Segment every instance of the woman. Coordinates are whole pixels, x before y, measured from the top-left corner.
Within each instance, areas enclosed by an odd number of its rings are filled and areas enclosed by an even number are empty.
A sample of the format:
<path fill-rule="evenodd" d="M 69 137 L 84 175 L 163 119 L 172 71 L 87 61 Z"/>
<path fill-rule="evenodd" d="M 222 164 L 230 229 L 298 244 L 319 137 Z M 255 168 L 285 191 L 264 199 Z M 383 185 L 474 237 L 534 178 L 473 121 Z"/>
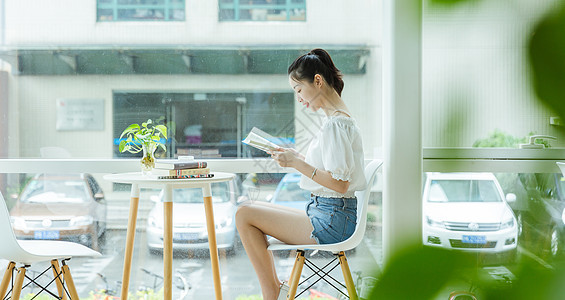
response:
<path fill-rule="evenodd" d="M 290 66 L 288 70 L 290 85 L 297 95 L 297 101 L 316 112 L 321 109 L 326 116 L 319 131 L 311 142 L 305 157 L 293 149 L 281 148 L 270 154 L 280 166 L 294 168 L 303 175 L 300 182 L 300 187 L 311 192 L 311 199 L 305 211 L 262 202 L 248 203 L 239 207 L 236 216 L 236 224 L 244 247 L 258 276 L 264 300 L 285 299 L 288 288 L 284 288 L 276 273 L 273 256 L 268 249 L 267 234 L 289 244 L 324 244 L 335 243 L 345 240 L 353 234 L 356 224 L 356 200 L 354 192 L 365 188 L 363 148 L 360 131 L 341 97 L 341 92 L 344 85 L 340 72 L 335 66 L 329 54 L 324 49 L 315 49 L 310 52 L 297 58 Z"/>

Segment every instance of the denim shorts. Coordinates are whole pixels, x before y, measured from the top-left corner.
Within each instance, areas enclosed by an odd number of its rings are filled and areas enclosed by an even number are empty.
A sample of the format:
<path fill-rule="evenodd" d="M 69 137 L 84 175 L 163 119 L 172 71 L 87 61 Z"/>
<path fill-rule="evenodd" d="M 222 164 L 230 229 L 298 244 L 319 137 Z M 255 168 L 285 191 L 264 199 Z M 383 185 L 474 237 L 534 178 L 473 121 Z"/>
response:
<path fill-rule="evenodd" d="M 320 244 L 328 244 L 341 242 L 349 238 L 355 230 L 357 218 L 357 198 L 331 198 L 311 195 L 310 201 L 306 207 L 306 212 L 314 229 L 311 236 Z"/>

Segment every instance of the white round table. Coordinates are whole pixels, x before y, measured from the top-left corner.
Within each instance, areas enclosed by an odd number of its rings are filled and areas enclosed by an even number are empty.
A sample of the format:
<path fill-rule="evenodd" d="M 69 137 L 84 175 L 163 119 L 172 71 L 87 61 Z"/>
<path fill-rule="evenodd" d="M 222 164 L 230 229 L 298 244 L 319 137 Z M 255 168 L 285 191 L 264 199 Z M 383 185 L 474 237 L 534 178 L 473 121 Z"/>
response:
<path fill-rule="evenodd" d="M 172 190 L 182 188 L 202 188 L 206 218 L 207 228 L 209 239 L 209 248 L 216 299 L 222 299 L 218 252 L 217 248 L 211 190 L 211 183 L 227 181 L 232 180 L 236 175 L 232 173 L 213 172 L 214 177 L 208 178 L 166 179 L 158 179 L 158 175 L 142 175 L 140 171 L 133 173 L 125 173 L 104 175 L 104 179 L 113 182 L 118 183 L 131 184 L 131 198 L 128 221 L 121 294 L 121 299 L 127 299 L 130 276 L 135 233 L 140 191 L 140 188 L 160 188 L 164 190 L 164 247 L 163 251 L 164 265 L 164 299 L 168 300 L 172 300 L 172 259 L 173 213 Z"/>

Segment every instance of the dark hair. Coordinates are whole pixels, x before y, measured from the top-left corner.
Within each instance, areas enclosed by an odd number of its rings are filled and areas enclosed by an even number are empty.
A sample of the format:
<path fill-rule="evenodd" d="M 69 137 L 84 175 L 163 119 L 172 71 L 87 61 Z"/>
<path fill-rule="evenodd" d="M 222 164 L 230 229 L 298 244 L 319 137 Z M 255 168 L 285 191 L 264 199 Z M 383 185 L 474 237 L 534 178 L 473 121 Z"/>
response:
<path fill-rule="evenodd" d="M 317 48 L 310 51 L 310 52 L 299 57 L 289 66 L 288 73 L 292 78 L 299 81 L 306 80 L 313 83 L 315 74 L 320 74 L 324 79 L 340 96 L 344 86 L 344 84 L 340 70 L 335 66 L 329 54 L 325 50 Z"/>

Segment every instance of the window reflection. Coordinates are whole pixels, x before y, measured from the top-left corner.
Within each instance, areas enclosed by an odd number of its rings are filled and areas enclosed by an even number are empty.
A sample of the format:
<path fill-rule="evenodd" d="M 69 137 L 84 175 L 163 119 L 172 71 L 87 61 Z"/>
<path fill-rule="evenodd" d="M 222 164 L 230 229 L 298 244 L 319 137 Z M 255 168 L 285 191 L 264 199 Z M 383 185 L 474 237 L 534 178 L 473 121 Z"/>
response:
<path fill-rule="evenodd" d="M 184 6 L 185 6 L 184 0 L 119 0 L 116 2 L 108 0 L 98 0 L 98 8 L 97 12 L 98 16 L 98 21 L 130 21 L 137 20 L 141 21 L 145 20 L 162 21 L 181 21 L 185 20 Z"/>
<path fill-rule="evenodd" d="M 221 0 L 219 3 L 220 8 L 219 21 L 306 21 L 306 5 L 305 0 L 294 0 L 290 2 L 286 0 L 242 0 L 238 1 L 228 0 Z"/>

